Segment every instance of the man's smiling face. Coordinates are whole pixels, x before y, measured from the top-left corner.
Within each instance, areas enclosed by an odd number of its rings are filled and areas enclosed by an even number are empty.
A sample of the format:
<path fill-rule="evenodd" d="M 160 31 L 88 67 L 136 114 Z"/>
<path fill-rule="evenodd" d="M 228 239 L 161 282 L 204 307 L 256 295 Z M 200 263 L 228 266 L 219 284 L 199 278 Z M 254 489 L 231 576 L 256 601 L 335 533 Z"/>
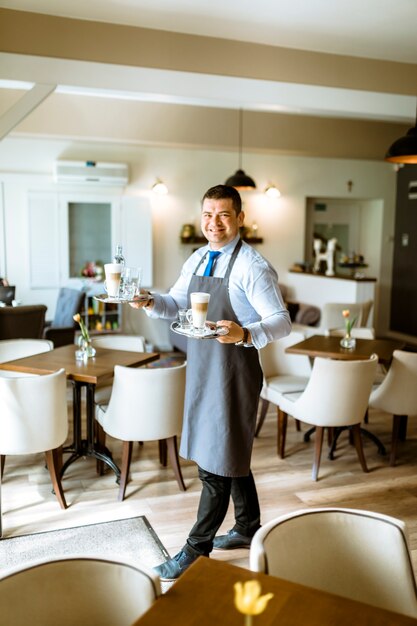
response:
<path fill-rule="evenodd" d="M 215 199 L 206 198 L 203 203 L 201 218 L 201 227 L 204 235 L 210 243 L 213 250 L 218 250 L 234 239 L 237 235 L 244 221 L 244 213 L 241 211 L 237 216 L 233 206 L 233 202 L 231 198 Z"/>

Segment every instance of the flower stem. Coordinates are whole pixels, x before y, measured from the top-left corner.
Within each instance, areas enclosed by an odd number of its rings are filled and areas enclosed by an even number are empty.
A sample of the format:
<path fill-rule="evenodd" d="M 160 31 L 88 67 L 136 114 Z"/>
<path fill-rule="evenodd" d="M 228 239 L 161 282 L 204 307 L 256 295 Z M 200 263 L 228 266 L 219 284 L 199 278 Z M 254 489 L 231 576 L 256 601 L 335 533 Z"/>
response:
<path fill-rule="evenodd" d="M 254 616 L 247 614 L 245 614 L 245 626 L 252 626 L 253 622 L 252 617 Z"/>

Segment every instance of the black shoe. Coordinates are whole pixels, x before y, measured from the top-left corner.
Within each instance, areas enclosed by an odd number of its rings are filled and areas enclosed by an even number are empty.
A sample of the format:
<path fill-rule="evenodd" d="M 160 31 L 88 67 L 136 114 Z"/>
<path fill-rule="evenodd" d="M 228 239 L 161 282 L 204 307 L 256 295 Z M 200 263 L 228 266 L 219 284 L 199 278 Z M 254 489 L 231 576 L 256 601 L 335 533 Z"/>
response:
<path fill-rule="evenodd" d="M 235 530 L 231 529 L 227 533 L 226 535 L 222 535 L 214 538 L 213 543 L 213 548 L 220 550 L 228 550 L 242 548 L 249 548 L 253 537 L 248 537 L 241 534 Z"/>
<path fill-rule="evenodd" d="M 189 556 L 185 551 L 181 551 L 172 558 L 158 566 L 154 567 L 153 569 L 159 576 L 162 581 L 172 581 L 177 579 L 199 556 Z"/>

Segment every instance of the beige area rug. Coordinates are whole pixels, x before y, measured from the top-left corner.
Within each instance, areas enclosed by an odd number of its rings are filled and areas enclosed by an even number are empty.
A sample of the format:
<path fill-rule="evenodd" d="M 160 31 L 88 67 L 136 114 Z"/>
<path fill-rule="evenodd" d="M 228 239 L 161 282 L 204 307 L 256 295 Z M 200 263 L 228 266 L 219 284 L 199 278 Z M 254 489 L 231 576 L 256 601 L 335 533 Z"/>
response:
<path fill-rule="evenodd" d="M 99 557 L 124 561 L 152 568 L 170 557 L 145 515 L 132 518 L 95 524 L 1 539 L 0 544 L 0 575 L 4 575 L 11 568 L 23 567 L 27 564 L 38 560 L 64 558 L 76 555 Z"/>

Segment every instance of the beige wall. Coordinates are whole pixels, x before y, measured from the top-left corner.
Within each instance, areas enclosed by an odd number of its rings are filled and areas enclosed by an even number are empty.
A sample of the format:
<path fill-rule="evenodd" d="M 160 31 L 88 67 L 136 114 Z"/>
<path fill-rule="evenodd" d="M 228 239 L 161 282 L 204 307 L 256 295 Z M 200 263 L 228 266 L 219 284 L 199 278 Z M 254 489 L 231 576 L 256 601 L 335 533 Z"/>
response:
<path fill-rule="evenodd" d="M 122 162 L 129 163 L 132 179 L 124 194 L 148 195 L 152 205 L 154 248 L 154 288 L 165 291 L 175 281 L 182 264 L 190 252 L 190 246 L 180 244 L 180 232 L 182 224 L 192 222 L 198 227 L 201 196 L 209 186 L 223 181 L 237 168 L 234 152 L 196 149 L 135 146 L 114 143 L 10 138 L 0 143 L 0 178 L 4 186 L 4 211 L 7 247 L 7 273 L 12 282 L 19 286 L 19 294 L 25 301 L 36 302 L 42 301 L 53 307 L 56 297 L 56 291 L 41 290 L 31 291 L 28 285 L 28 264 L 26 229 L 27 190 L 55 188 L 52 179 L 53 164 L 56 158 Z M 379 331 L 384 332 L 388 325 L 388 300 L 391 274 L 395 192 L 395 174 L 391 165 L 383 162 L 337 159 L 326 159 L 245 152 L 244 157 L 245 168 L 258 183 L 258 191 L 246 193 L 243 197 L 248 226 L 255 220 L 265 241 L 258 249 L 277 267 L 281 282 L 291 284 L 291 274 L 287 271 L 294 261 L 303 260 L 304 246 L 306 197 L 323 197 L 371 199 L 383 205 L 382 238 L 369 241 L 369 257 L 378 259 L 369 271 L 378 272 L 378 291 L 381 304 L 376 320 Z M 149 189 L 157 176 L 162 177 L 170 189 L 168 196 L 157 197 L 150 194 Z M 262 192 L 268 181 L 274 181 L 283 193 L 279 200 L 269 200 Z M 348 191 L 348 180 L 354 181 L 352 192 Z M 135 316 L 134 324 L 140 324 L 140 317 Z M 92 193 L 85 186 L 83 193 Z"/>

